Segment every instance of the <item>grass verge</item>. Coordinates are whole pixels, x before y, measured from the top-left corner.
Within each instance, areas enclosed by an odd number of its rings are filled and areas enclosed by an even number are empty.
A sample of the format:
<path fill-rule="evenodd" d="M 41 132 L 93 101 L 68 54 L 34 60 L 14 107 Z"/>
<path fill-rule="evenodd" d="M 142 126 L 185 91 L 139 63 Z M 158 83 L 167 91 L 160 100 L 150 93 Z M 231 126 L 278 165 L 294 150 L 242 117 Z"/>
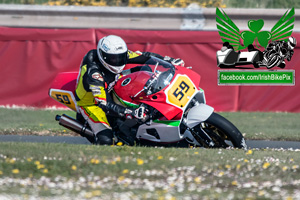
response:
<path fill-rule="evenodd" d="M 232 149 L 186 149 L 133 147 L 123 146 L 119 147 L 60 144 L 22 143 L 0 143 L 0 197 L 5 198 L 19 199 L 32 197 L 47 199 L 59 198 L 68 199 L 277 199 L 298 198 L 300 193 L 299 185 L 300 183 L 299 152 L 288 150 L 251 150 L 247 151 Z"/>
<path fill-rule="evenodd" d="M 73 133 L 70 131 L 59 125 L 57 121 L 55 121 L 55 116 L 60 115 L 64 113 L 72 117 L 75 117 L 76 113 L 72 111 L 68 110 L 50 110 L 28 109 L 14 109 L 0 108 L 0 134 L 10 134 L 33 135 L 79 135 Z"/>
<path fill-rule="evenodd" d="M 288 113 L 278 112 L 274 113 L 258 112 L 225 112 L 219 113 L 235 124 L 238 128 L 243 134 L 246 139 L 271 140 L 281 140 L 296 141 L 300 141 L 300 125 L 299 121 L 300 117 L 300 113 Z"/>
<path fill-rule="evenodd" d="M 300 117 L 300 113 L 267 113 L 255 112 L 251 113 L 247 112 L 222 112 L 221 115 L 222 115 L 236 125 L 239 130 L 243 133 L 246 139 L 273 140 L 289 140 L 300 141 L 300 125 L 299 121 Z M 54 118 L 58 114 L 60 115 L 64 113 L 75 118 L 75 112 L 66 110 L 65 111 L 49 110 L 35 110 L 13 109 L 0 108 L 0 134 L 20 134 L 43 135 L 78 135 L 58 125 Z"/>

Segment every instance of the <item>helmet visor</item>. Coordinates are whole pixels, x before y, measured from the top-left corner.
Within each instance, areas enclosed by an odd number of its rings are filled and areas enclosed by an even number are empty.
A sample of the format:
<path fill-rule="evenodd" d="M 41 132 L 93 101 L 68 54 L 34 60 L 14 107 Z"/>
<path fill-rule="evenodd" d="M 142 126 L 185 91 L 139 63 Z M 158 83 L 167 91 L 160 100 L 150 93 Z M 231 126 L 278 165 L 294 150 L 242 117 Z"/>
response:
<path fill-rule="evenodd" d="M 100 49 L 99 49 L 103 59 L 107 64 L 118 67 L 119 66 L 121 67 L 127 63 L 127 55 L 128 57 L 127 51 L 123 53 L 119 54 L 110 54 L 105 52 Z"/>
<path fill-rule="evenodd" d="M 291 42 L 290 44 L 293 48 L 294 46 L 295 48 L 296 44 Z M 294 41 L 293 40 L 293 42 L 294 42 Z"/>

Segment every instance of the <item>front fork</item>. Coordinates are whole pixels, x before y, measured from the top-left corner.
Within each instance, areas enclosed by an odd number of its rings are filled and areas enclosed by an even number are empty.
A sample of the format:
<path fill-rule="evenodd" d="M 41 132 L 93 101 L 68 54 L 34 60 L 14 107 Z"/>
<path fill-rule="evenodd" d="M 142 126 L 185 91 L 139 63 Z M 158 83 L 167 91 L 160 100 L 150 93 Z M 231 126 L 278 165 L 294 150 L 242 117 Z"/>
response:
<path fill-rule="evenodd" d="M 198 143 L 205 147 L 213 147 L 216 145 L 215 144 L 212 138 L 202 129 L 201 124 L 201 123 L 205 121 L 210 117 L 214 110 L 213 108 L 203 103 L 200 103 L 196 102 L 194 106 L 189 110 L 186 116 L 183 120 L 182 123 L 184 127 L 185 125 L 186 130 L 189 131 Z M 198 131 L 195 131 L 195 127 L 198 127 L 196 126 L 200 126 Z"/>
<path fill-rule="evenodd" d="M 190 128 L 183 122 L 182 124 L 185 128 L 187 132 L 188 130 L 198 143 L 204 147 L 210 148 L 215 146 L 215 144 L 212 138 L 201 128 L 201 124 L 199 124 L 201 131 L 195 131 L 194 128 Z"/>

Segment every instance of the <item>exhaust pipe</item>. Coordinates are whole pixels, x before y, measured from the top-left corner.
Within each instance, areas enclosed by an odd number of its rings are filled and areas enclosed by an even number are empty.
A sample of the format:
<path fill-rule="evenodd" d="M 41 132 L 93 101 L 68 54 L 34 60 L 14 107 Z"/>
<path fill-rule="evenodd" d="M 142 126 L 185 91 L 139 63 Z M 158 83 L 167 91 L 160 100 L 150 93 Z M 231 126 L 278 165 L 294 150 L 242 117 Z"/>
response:
<path fill-rule="evenodd" d="M 55 120 L 59 122 L 59 125 L 64 126 L 64 127 L 69 129 L 79 134 L 84 137 L 85 137 L 92 143 L 96 142 L 95 141 L 93 131 L 88 128 L 80 122 L 78 120 L 74 119 L 71 117 L 67 115 L 63 114 L 64 115 L 56 115 Z"/>

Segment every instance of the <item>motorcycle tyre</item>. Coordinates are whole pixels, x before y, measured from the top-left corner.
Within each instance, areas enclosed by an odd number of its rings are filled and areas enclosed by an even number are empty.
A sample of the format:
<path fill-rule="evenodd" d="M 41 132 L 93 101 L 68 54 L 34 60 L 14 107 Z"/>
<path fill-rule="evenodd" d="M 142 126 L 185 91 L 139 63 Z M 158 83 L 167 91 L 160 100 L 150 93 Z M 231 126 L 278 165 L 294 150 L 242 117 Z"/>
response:
<path fill-rule="evenodd" d="M 268 60 L 267 64 L 267 68 L 270 69 L 276 66 L 279 61 L 280 61 L 280 57 L 278 56 L 272 56 L 274 57 L 270 57 L 272 58 Z"/>
<path fill-rule="evenodd" d="M 284 69 L 286 65 L 282 62 L 281 61 L 278 65 L 279 68 Z"/>
<path fill-rule="evenodd" d="M 203 123 L 211 125 L 215 128 L 219 130 L 230 140 L 233 145 L 234 148 L 241 148 L 246 149 L 247 147 L 243 136 L 239 130 L 228 120 L 220 115 L 214 112 L 213 112 L 209 118 Z"/>

